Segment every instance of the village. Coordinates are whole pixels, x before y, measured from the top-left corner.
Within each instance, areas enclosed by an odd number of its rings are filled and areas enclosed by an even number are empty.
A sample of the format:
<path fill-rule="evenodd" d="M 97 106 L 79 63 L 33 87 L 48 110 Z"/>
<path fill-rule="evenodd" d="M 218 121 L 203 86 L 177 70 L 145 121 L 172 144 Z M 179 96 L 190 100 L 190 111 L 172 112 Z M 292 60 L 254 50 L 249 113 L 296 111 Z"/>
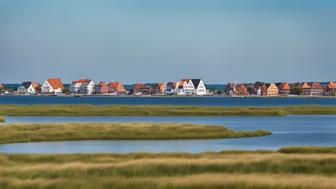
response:
<path fill-rule="evenodd" d="M 286 96 L 314 96 L 318 97 L 323 96 L 336 96 L 336 82 L 302 82 L 290 83 L 286 82 L 272 83 L 259 82 L 251 83 L 242 83 L 230 82 L 225 85 L 215 85 L 205 84 L 202 79 L 182 79 L 176 82 L 160 83 L 138 83 L 131 85 L 125 85 L 121 82 L 107 82 L 101 81 L 97 83 L 90 79 L 81 79 L 73 81 L 69 84 L 64 84 L 60 78 L 49 78 L 42 84 L 35 81 L 25 81 L 20 84 L 14 85 L 0 83 L 0 95 L 38 95 L 61 96 L 73 96 L 77 97 L 87 95 L 94 96 L 225 96 L 242 97 L 255 96 L 274 97 L 278 96 L 282 97 Z"/>

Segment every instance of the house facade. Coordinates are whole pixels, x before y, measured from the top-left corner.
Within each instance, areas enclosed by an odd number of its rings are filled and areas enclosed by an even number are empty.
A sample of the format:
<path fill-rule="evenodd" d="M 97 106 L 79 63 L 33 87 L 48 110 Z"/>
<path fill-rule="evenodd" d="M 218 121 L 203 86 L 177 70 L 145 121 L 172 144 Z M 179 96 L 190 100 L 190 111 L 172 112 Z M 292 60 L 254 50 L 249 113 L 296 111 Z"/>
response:
<path fill-rule="evenodd" d="M 334 82 L 330 81 L 326 88 L 326 90 L 325 94 L 329 96 L 336 96 L 336 82 Z"/>
<path fill-rule="evenodd" d="M 166 88 L 166 84 L 164 83 L 159 83 L 155 84 L 153 91 L 153 94 L 157 95 L 161 95 L 165 94 Z"/>
<path fill-rule="evenodd" d="M 168 95 L 176 95 L 178 90 L 178 83 L 174 82 L 168 82 L 166 85 L 165 94 Z"/>
<path fill-rule="evenodd" d="M 93 94 L 95 89 L 95 85 L 93 81 L 89 79 L 78 79 L 80 80 L 73 81 L 70 86 L 70 93 L 80 94 L 84 94 L 89 95 Z"/>
<path fill-rule="evenodd" d="M 267 96 L 278 96 L 279 92 L 278 88 L 273 82 L 272 85 L 271 83 L 267 89 Z"/>
<path fill-rule="evenodd" d="M 279 90 L 279 95 L 284 96 L 288 96 L 290 93 L 290 87 L 288 83 L 286 82 L 284 82 L 280 84 L 278 88 Z"/>
<path fill-rule="evenodd" d="M 182 80 L 178 82 L 178 88 L 176 94 L 179 95 L 187 95 L 188 87 L 189 79 L 182 79 Z"/>
<path fill-rule="evenodd" d="M 200 79 L 191 79 L 192 85 L 193 83 L 194 91 L 194 95 L 201 96 L 205 95 L 207 94 L 207 90 L 205 85 L 203 81 Z"/>
<path fill-rule="evenodd" d="M 305 95 L 311 95 L 311 86 L 306 82 L 302 85 L 301 90 L 302 88 L 302 94 Z"/>
<path fill-rule="evenodd" d="M 117 95 L 126 95 L 127 93 L 127 91 L 124 86 L 121 82 L 111 82 L 108 84 L 109 90 L 109 92 L 115 93 Z"/>
<path fill-rule="evenodd" d="M 324 92 L 324 90 L 322 86 L 321 86 L 319 82 L 315 82 L 311 85 L 310 92 L 311 96 L 322 96 Z"/>
<path fill-rule="evenodd" d="M 133 85 L 132 93 L 135 95 L 148 95 L 152 94 L 153 91 L 151 86 L 149 85 L 148 85 L 141 83 L 135 83 L 137 84 Z"/>
<path fill-rule="evenodd" d="M 249 94 L 249 93 L 245 85 L 243 84 L 239 84 L 236 86 L 236 90 L 234 94 L 236 96 L 248 96 Z"/>
<path fill-rule="evenodd" d="M 109 88 L 107 84 L 104 82 L 103 81 L 99 82 L 96 86 L 95 84 L 95 94 L 99 94 L 106 95 L 109 93 Z"/>
<path fill-rule="evenodd" d="M 51 78 L 47 80 L 43 83 L 43 84 L 41 88 L 41 92 L 45 94 L 49 94 L 62 95 L 62 92 L 64 88 L 64 86 L 60 78 Z"/>

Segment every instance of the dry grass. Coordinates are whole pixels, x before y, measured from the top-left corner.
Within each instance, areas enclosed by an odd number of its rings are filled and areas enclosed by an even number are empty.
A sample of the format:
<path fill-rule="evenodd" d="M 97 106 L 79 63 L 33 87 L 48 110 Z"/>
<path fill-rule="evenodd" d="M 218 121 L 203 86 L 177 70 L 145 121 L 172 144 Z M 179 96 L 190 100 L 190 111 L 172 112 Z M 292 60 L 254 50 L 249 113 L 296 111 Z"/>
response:
<path fill-rule="evenodd" d="M 266 107 L 235 107 L 213 106 L 177 106 L 155 105 L 139 106 L 115 105 L 105 106 L 83 105 L 31 105 L 27 106 L 23 105 L 0 105 L 0 115 L 17 116 L 230 116 L 234 115 L 265 116 L 278 116 L 290 114 L 336 114 L 336 106 L 288 106 Z"/>
<path fill-rule="evenodd" d="M 137 140 L 176 139 L 199 139 L 222 138 L 255 137 L 272 134 L 270 132 L 261 130 L 257 131 L 233 131 L 223 126 L 211 125 L 200 125 L 188 123 L 144 123 L 138 122 L 136 123 L 16 123 L 4 125 L 0 127 L 0 144 L 7 143 L 29 142 L 48 141 L 77 140 Z"/>
<path fill-rule="evenodd" d="M 183 154 L 146 154 L 142 153 L 128 154 L 80 154 L 58 155 L 0 155 L 0 188 L 4 189 L 25 188 L 65 188 L 93 188 L 97 189 L 112 188 L 132 188 L 143 189 L 147 188 L 170 189 L 188 189 L 199 188 L 206 189 L 210 188 L 251 189 L 328 189 L 336 188 L 336 154 L 284 154 L 277 152 L 223 152 L 221 153 Z"/>
<path fill-rule="evenodd" d="M 0 122 L 5 122 L 5 117 L 4 116 L 0 116 Z"/>

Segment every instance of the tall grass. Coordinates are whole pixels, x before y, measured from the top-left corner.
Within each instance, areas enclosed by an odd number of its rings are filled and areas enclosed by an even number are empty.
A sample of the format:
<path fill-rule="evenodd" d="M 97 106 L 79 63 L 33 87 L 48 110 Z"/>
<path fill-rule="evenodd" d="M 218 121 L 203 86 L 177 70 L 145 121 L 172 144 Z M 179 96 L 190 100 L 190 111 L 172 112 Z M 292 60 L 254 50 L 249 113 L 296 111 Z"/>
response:
<path fill-rule="evenodd" d="M 325 189 L 335 188 L 336 182 L 336 154 L 286 154 L 278 152 L 222 152 L 218 153 L 184 154 L 175 153 L 153 154 L 142 153 L 124 154 L 66 154 L 54 155 L 4 154 L 0 155 L 0 189 L 29 188 L 56 188 L 60 189 L 73 188 L 93 188 L 97 189 L 112 188 L 131 188 L 188 189 L 197 188 L 208 189 L 212 188 L 255 189 Z"/>
<path fill-rule="evenodd" d="M 17 116 L 231 116 L 235 115 L 238 116 L 242 115 L 257 116 L 280 116 L 290 114 L 336 114 L 336 106 L 287 106 L 265 107 L 235 107 L 213 106 L 176 106 L 154 105 L 138 106 L 116 105 L 105 106 L 83 105 L 35 105 L 31 106 L 21 105 L 0 105 L 0 115 Z"/>
<path fill-rule="evenodd" d="M 295 153 L 303 153 L 312 154 L 331 153 L 336 154 L 336 147 L 324 147 L 306 146 L 299 146 L 297 147 L 286 147 L 279 150 L 278 151 L 282 153 L 286 153 L 290 154 Z"/>
<path fill-rule="evenodd" d="M 0 143 L 30 142 L 45 141 L 76 140 L 125 140 L 129 139 L 136 140 L 176 139 L 199 139 L 222 138 L 252 137 L 272 134 L 270 132 L 262 130 L 254 131 L 233 131 L 223 126 L 211 125 L 200 125 L 188 123 L 141 123 L 136 123 L 16 123 L 0 126 Z"/>

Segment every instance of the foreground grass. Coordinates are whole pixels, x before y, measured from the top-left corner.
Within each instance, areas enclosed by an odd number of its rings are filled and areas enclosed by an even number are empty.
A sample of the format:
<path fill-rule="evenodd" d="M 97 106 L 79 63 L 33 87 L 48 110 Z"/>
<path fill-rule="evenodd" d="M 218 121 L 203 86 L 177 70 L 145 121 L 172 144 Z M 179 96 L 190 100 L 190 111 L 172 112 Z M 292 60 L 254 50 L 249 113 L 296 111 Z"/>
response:
<path fill-rule="evenodd" d="M 68 188 L 87 189 L 93 188 L 98 189 L 112 188 L 121 189 L 129 189 L 133 188 L 142 189 L 154 188 L 163 189 L 211 189 L 216 188 L 247 189 L 331 189 L 336 187 L 336 153 L 304 154 L 299 153 L 285 154 L 280 151 L 276 152 L 267 151 L 259 152 L 228 152 L 193 154 L 172 153 L 160 154 L 139 153 L 129 154 L 81 154 L 59 155 L 36 155 L 0 154 L 0 188 L 4 189 L 43 188 L 53 188 L 64 189 Z"/>
<path fill-rule="evenodd" d="M 4 122 L 5 121 L 5 117 L 4 116 L 0 116 L 0 122 Z"/>
<path fill-rule="evenodd" d="M 15 116 L 230 116 L 234 115 L 241 116 L 239 115 L 260 116 L 275 116 L 291 114 L 317 114 L 315 115 L 329 114 L 336 115 L 336 106 L 288 106 L 266 107 L 235 107 L 213 106 L 177 106 L 155 105 L 138 106 L 118 105 L 103 106 L 85 105 L 28 105 L 30 106 L 22 105 L 0 105 L 0 115 Z"/>
<path fill-rule="evenodd" d="M 252 137 L 272 134 L 270 132 L 262 130 L 254 131 L 233 131 L 222 126 L 212 125 L 201 125 L 186 123 L 14 123 L 1 126 L 0 129 L 0 144 L 6 143 L 27 142 L 50 141 L 73 140 L 128 140 L 126 139 L 139 140 L 172 139 L 199 139 L 222 138 Z"/>

